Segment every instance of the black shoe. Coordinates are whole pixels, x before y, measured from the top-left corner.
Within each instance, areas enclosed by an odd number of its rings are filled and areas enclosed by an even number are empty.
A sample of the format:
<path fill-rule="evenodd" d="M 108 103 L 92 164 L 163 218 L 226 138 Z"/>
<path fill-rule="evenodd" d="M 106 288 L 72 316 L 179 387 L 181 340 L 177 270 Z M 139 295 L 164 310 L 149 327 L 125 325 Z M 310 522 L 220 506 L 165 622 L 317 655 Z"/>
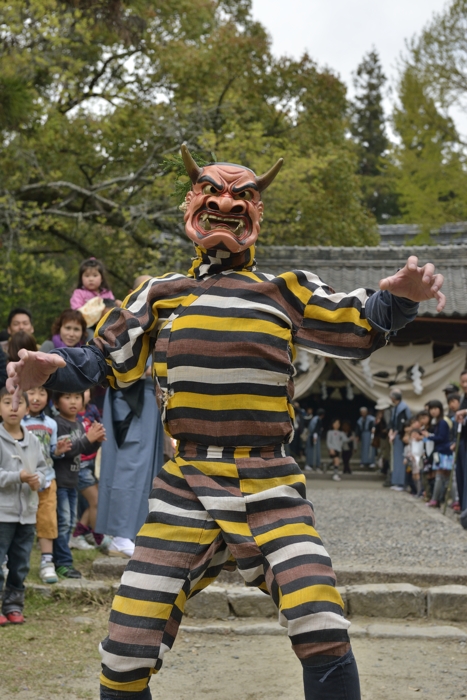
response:
<path fill-rule="evenodd" d="M 60 579 L 61 578 L 78 579 L 82 578 L 82 574 L 72 566 L 66 566 L 64 565 L 56 567 L 56 572 Z"/>

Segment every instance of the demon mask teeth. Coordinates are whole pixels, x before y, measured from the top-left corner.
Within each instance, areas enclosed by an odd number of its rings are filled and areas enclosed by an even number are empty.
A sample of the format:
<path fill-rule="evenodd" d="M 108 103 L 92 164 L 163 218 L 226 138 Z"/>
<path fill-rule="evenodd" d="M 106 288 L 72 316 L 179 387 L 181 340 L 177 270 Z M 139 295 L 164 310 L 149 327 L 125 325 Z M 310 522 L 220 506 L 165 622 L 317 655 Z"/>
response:
<path fill-rule="evenodd" d="M 245 167 L 229 163 L 215 163 L 199 168 L 184 144 L 181 149 L 186 170 L 192 182 L 192 189 L 187 195 L 184 210 L 184 218 L 187 234 L 189 238 L 206 249 L 225 247 L 233 253 L 239 252 L 254 244 L 258 238 L 263 212 L 263 204 L 261 200 L 261 193 L 275 178 L 283 163 L 282 158 L 264 175 L 257 177 L 254 172 Z"/>

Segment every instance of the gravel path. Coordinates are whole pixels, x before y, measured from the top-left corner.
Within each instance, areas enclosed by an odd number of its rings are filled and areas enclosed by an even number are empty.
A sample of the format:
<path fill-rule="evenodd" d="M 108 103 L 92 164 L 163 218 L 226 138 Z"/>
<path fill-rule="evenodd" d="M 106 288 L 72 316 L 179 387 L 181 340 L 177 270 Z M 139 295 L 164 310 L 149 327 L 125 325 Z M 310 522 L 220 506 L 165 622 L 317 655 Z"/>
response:
<path fill-rule="evenodd" d="M 443 569 L 453 571 L 467 571 L 467 531 L 462 529 L 453 515 L 445 518 L 439 510 L 426 507 L 422 500 L 412 498 L 409 494 L 396 492 L 383 487 L 377 478 L 353 481 L 351 476 L 338 483 L 325 479 L 312 478 L 308 480 L 308 496 L 313 503 L 317 519 L 316 527 L 333 561 L 334 566 L 363 566 L 373 568 L 410 568 Z"/>

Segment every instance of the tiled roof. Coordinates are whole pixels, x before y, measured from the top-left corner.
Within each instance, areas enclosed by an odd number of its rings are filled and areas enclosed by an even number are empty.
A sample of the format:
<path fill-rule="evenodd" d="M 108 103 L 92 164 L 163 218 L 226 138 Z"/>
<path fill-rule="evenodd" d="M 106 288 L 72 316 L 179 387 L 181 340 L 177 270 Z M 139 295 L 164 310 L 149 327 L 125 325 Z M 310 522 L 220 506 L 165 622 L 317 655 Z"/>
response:
<path fill-rule="evenodd" d="M 276 274 L 291 269 L 304 269 L 316 273 L 328 284 L 338 291 L 350 291 L 360 287 L 377 288 L 379 280 L 392 274 L 405 264 L 408 255 L 416 255 L 422 264 L 429 261 L 435 263 L 437 270 L 445 276 L 444 289 L 447 299 L 446 307 L 442 315 L 446 317 L 460 316 L 467 317 L 467 244 L 426 246 L 329 247 L 270 246 L 266 247 L 258 246 L 257 257 L 259 270 Z M 419 316 L 437 316 L 435 300 L 421 303 Z"/>
<path fill-rule="evenodd" d="M 422 233 L 422 229 L 418 225 L 404 224 L 396 224 L 394 225 L 379 225 L 378 228 L 380 236 L 380 245 L 386 246 L 410 245 L 410 241 L 416 236 Z M 454 223 L 449 223 L 437 228 L 431 229 L 430 234 L 431 240 L 434 245 L 459 245 L 467 243 L 467 222 L 458 222 Z"/>

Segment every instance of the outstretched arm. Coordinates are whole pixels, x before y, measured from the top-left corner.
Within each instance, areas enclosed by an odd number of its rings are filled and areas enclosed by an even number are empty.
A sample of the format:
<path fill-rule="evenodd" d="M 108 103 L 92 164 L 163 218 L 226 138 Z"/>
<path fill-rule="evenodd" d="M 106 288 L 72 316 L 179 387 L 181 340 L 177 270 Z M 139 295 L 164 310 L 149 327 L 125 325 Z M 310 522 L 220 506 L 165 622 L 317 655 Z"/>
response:
<path fill-rule="evenodd" d="M 18 352 L 20 361 L 8 363 L 8 377 L 6 385 L 8 390 L 15 395 L 15 402 L 21 392 L 38 386 L 42 386 L 61 391 L 82 391 L 96 384 L 104 382 L 106 378 L 106 364 L 104 356 L 96 347 L 88 346 L 81 348 L 66 348 L 49 353 L 28 351 L 23 349 Z"/>
<path fill-rule="evenodd" d="M 127 386 L 141 377 L 144 372 L 150 348 L 149 334 L 154 329 L 157 319 L 154 308 L 155 288 L 159 289 L 158 278 L 147 282 L 126 300 L 126 308 L 118 308 L 111 310 L 100 323 L 95 337 L 88 346 L 81 348 L 64 348 L 50 353 L 19 351 L 20 361 L 8 365 L 7 389 L 15 396 L 15 403 L 21 391 L 44 385 L 49 388 L 61 391 L 81 391 L 94 385 L 109 382 L 113 387 Z M 166 293 L 166 288 L 162 287 L 161 291 Z"/>

